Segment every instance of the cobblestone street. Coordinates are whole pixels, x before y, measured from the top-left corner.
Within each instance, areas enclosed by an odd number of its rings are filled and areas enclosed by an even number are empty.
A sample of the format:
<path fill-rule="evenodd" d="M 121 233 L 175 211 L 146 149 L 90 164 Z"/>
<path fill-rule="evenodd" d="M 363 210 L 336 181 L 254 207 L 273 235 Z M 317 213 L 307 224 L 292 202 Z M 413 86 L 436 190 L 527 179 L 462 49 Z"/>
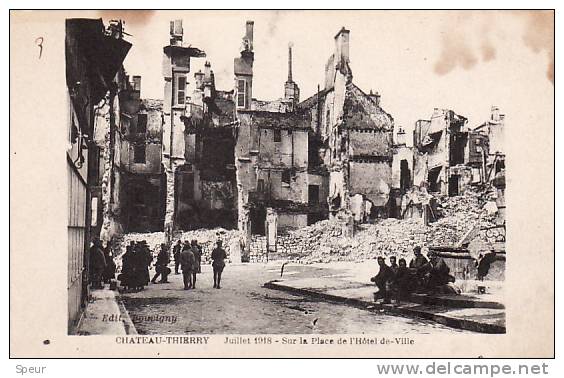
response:
<path fill-rule="evenodd" d="M 207 265 L 202 266 L 202 274 L 198 274 L 197 289 L 187 291 L 183 290 L 182 275 L 169 275 L 169 284 L 151 284 L 142 292 L 122 294 L 122 299 L 132 319 L 139 334 L 258 334 L 262 333 L 279 334 L 308 334 L 312 333 L 335 334 L 373 334 L 385 332 L 389 334 L 438 333 L 463 332 L 435 323 L 394 316 L 335 303 L 325 302 L 261 287 L 265 282 L 279 278 L 282 263 L 229 265 L 225 269 L 220 290 L 212 288 L 213 282 L 211 266 Z M 287 265 L 284 270 L 284 277 L 304 278 L 330 274 L 337 275 L 341 273 L 338 269 L 322 269 L 309 265 Z M 167 317 L 176 317 L 175 321 L 169 321 Z"/>

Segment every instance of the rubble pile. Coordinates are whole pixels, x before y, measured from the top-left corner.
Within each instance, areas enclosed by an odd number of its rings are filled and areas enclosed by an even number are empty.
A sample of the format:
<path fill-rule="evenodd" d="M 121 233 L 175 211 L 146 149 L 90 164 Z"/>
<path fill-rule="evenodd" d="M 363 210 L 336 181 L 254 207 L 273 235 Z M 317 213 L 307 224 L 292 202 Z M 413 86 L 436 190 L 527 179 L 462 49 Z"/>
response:
<path fill-rule="evenodd" d="M 467 232 L 477 226 L 481 228 L 494 226 L 492 216 L 483 208 L 486 200 L 481 193 L 468 191 L 464 196 L 440 198 L 438 209 L 441 213 L 441 218 L 425 227 L 421 219 L 413 218 L 400 220 L 393 218 L 380 220 L 373 224 L 362 224 L 357 227 L 353 238 L 344 237 L 342 224 L 333 220 L 326 220 L 292 232 L 287 236 L 291 241 L 286 240 L 277 247 L 280 258 L 305 263 L 339 261 L 361 261 L 382 256 L 386 257 L 393 255 L 402 258 L 411 259 L 413 248 L 419 244 L 424 250 L 430 246 L 454 246 L 464 237 Z M 289 250 L 285 245 L 294 246 Z"/>

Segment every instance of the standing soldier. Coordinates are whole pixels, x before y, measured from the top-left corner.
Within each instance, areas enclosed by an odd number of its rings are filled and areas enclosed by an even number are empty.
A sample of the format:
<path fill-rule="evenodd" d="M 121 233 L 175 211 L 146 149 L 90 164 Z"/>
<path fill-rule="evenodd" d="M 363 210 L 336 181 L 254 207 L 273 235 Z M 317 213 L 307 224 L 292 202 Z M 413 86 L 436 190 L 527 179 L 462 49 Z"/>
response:
<path fill-rule="evenodd" d="M 201 258 L 202 254 L 201 249 L 197 242 L 197 240 L 192 240 L 191 243 L 191 248 L 194 255 L 195 261 L 194 268 L 192 272 L 192 285 L 195 289 L 197 274 L 201 272 Z"/>
<path fill-rule="evenodd" d="M 180 254 L 179 259 L 182 270 L 184 286 L 184 290 L 188 290 L 193 288 L 192 279 L 192 272 L 194 268 L 195 262 L 195 258 L 191 248 L 189 244 L 185 244 L 182 251 Z"/>
<path fill-rule="evenodd" d="M 181 240 L 178 240 L 176 244 L 174 245 L 173 250 L 173 254 L 175 265 L 175 273 L 176 275 L 179 274 L 180 256 L 180 254 L 182 249 Z"/>
<path fill-rule="evenodd" d="M 220 289 L 221 277 L 223 270 L 225 266 L 225 261 L 223 261 L 227 258 L 226 251 L 222 247 L 222 241 L 218 239 L 216 248 L 212 252 L 211 257 L 213 262 L 212 263 L 214 278 L 214 288 Z"/>

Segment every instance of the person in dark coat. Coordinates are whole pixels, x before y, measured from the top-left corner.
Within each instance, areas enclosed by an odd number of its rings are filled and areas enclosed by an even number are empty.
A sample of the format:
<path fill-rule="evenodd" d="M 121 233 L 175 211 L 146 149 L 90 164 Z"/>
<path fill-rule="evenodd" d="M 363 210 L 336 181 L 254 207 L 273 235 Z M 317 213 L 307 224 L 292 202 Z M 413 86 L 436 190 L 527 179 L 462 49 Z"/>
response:
<path fill-rule="evenodd" d="M 161 246 L 161 250 L 157 256 L 157 260 L 155 266 L 155 270 L 156 272 L 154 276 L 151 281 L 152 283 L 156 283 L 157 277 L 161 276 L 159 283 L 168 283 L 167 277 L 170 272 L 170 270 L 168 267 L 170 260 L 168 249 L 166 244 L 162 243 Z"/>
<path fill-rule="evenodd" d="M 424 276 L 427 272 L 428 266 L 428 261 L 426 257 L 422 255 L 421 251 L 421 247 L 417 246 L 413 249 L 414 253 L 414 258 L 410 261 L 409 265 L 409 269 L 410 269 L 415 278 L 416 286 L 418 291 L 423 290 L 425 285 L 424 280 Z"/>
<path fill-rule="evenodd" d="M 173 255 L 175 266 L 175 274 L 179 274 L 180 259 L 180 255 L 182 248 L 182 244 L 181 240 L 178 240 L 176 244 L 174 245 L 173 250 Z"/>
<path fill-rule="evenodd" d="M 194 267 L 192 271 L 192 287 L 195 288 L 196 284 L 197 274 L 202 272 L 201 271 L 201 262 L 202 252 L 200 247 L 197 242 L 197 240 L 192 240 L 191 243 L 191 248 L 194 255 L 195 261 Z"/>
<path fill-rule="evenodd" d="M 427 258 L 421 254 L 421 247 L 417 246 L 416 246 L 413 251 L 414 251 L 414 258 L 410 261 L 409 268 L 412 269 L 418 270 L 424 267 L 428 262 Z"/>
<path fill-rule="evenodd" d="M 395 275 L 398 269 L 398 265 L 396 261 L 396 256 L 391 256 L 389 257 L 390 263 L 390 267 L 394 273 Z"/>
<path fill-rule="evenodd" d="M 149 284 L 150 280 L 150 274 L 149 270 L 153 257 L 151 252 L 146 242 L 147 241 L 142 240 L 141 245 L 140 254 L 138 262 L 139 262 L 140 274 L 141 285 L 140 289 L 142 290 L 145 286 Z"/>
<path fill-rule="evenodd" d="M 492 263 L 496 262 L 497 253 L 493 250 L 484 254 L 480 254 L 478 259 L 476 263 L 477 271 L 477 276 L 478 280 L 483 281 L 487 275 L 490 269 Z"/>
<path fill-rule="evenodd" d="M 407 266 L 406 260 L 404 258 L 400 258 L 398 267 L 394 277 L 393 283 L 392 287 L 396 294 L 396 300 L 399 304 L 399 301 L 406 298 L 410 292 L 412 292 L 416 283 L 416 279 L 413 274 Z"/>
<path fill-rule="evenodd" d="M 142 250 L 140 243 L 136 243 L 133 249 L 133 252 L 131 258 L 131 272 L 130 276 L 128 280 L 129 286 L 134 290 L 139 290 L 142 286 L 142 271 L 143 271 L 141 255 L 142 255 L 141 248 Z"/>
<path fill-rule="evenodd" d="M 384 303 L 390 303 L 389 286 L 394 278 L 394 273 L 392 269 L 386 264 L 383 257 L 378 257 L 377 259 L 379 267 L 379 271 L 377 275 L 371 278 L 371 281 L 375 283 L 379 290 L 376 294 L 375 299 L 382 298 L 384 299 Z"/>
<path fill-rule="evenodd" d="M 91 277 L 91 283 L 93 289 L 99 289 L 103 288 L 102 281 L 103 277 L 103 273 L 106 266 L 106 263 L 100 240 L 96 237 L 93 241 L 92 245 L 89 252 L 89 261 Z"/>
<path fill-rule="evenodd" d="M 124 286 L 126 290 L 133 288 L 132 282 L 134 269 L 133 268 L 133 263 L 134 257 L 133 257 L 135 245 L 135 241 L 131 241 L 129 245 L 126 248 L 126 252 L 122 256 L 122 263 L 121 274 L 117 276 L 120 281 L 122 286 Z"/>
<path fill-rule="evenodd" d="M 455 278 L 450 274 L 450 269 L 446 263 L 443 258 L 439 257 L 436 252 L 430 252 L 429 255 L 430 259 L 428 265 L 427 271 L 425 275 L 425 281 L 427 290 L 431 291 L 436 291 L 440 286 L 446 285 L 450 282 L 454 282 Z"/>
<path fill-rule="evenodd" d="M 188 290 L 193 288 L 192 280 L 193 276 L 192 272 L 194 268 L 195 264 L 195 258 L 190 245 L 186 244 L 183 248 L 182 252 L 180 254 L 179 259 L 182 271 L 183 277 L 184 286 L 184 290 Z"/>
<path fill-rule="evenodd" d="M 225 266 L 225 261 L 224 261 L 227 257 L 226 251 L 222 247 L 222 241 L 218 240 L 216 243 L 216 248 L 214 248 L 211 255 L 213 272 L 214 276 L 214 288 L 218 289 L 222 288 L 220 287 L 222 274 Z"/>
<path fill-rule="evenodd" d="M 116 266 L 112 256 L 111 255 L 110 248 L 109 244 L 105 244 L 107 245 L 103 249 L 106 265 L 103 274 L 103 279 L 105 283 L 109 283 L 113 280 L 115 279 Z"/>

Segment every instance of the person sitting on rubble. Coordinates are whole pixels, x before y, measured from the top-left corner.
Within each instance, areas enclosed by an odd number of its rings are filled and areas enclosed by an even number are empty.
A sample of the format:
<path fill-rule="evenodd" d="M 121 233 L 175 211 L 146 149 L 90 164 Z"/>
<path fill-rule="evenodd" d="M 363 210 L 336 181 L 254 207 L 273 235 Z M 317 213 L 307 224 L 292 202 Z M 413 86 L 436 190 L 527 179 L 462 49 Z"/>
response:
<path fill-rule="evenodd" d="M 430 259 L 426 271 L 424 278 L 426 290 L 430 292 L 455 293 L 457 292 L 453 289 L 447 287 L 448 284 L 455 281 L 455 277 L 450 274 L 450 269 L 444 260 L 434 251 L 430 251 L 428 255 Z"/>
<path fill-rule="evenodd" d="M 492 263 L 496 261 L 497 254 L 493 248 L 490 252 L 480 253 L 478 258 L 476 262 L 477 272 L 477 280 L 483 281 L 487 275 L 490 269 Z"/>
<path fill-rule="evenodd" d="M 416 246 L 413 250 L 414 254 L 415 257 L 410 261 L 409 268 L 418 270 L 425 266 L 428 262 L 427 258 L 426 257 L 422 255 L 420 246 Z"/>
<path fill-rule="evenodd" d="M 394 276 L 397 272 L 399 267 L 396 261 L 396 256 L 391 256 L 389 257 L 390 263 L 390 267 L 394 273 Z"/>
<path fill-rule="evenodd" d="M 168 249 L 166 244 L 162 243 L 161 245 L 161 249 L 158 255 L 157 254 L 157 259 L 155 265 L 155 270 L 156 272 L 154 276 L 151 281 L 152 284 L 157 283 L 156 280 L 160 275 L 161 279 L 158 283 L 168 283 L 167 277 L 170 272 L 170 270 L 168 267 L 170 260 Z"/>
<path fill-rule="evenodd" d="M 377 275 L 371 278 L 371 282 L 374 282 L 377 287 L 378 287 L 378 291 L 375 295 L 375 300 L 382 298 L 384 299 L 383 303 L 390 303 L 390 292 L 389 287 L 394 278 L 394 273 L 392 269 L 386 264 L 384 258 L 380 256 L 377 260 L 379 267 L 379 271 Z"/>
<path fill-rule="evenodd" d="M 424 286 L 423 279 L 428 267 L 428 261 L 426 257 L 422 255 L 420 246 L 416 246 L 413 251 L 415 257 L 410 261 L 409 266 L 415 282 L 415 286 L 416 286 L 418 290 L 423 290 Z"/>
<path fill-rule="evenodd" d="M 394 279 L 392 283 L 392 289 L 396 295 L 396 301 L 398 304 L 401 300 L 406 298 L 415 288 L 414 284 L 416 283 L 415 278 L 411 270 L 407 266 L 406 260 L 404 258 L 400 258 L 398 267 L 395 273 Z"/>

